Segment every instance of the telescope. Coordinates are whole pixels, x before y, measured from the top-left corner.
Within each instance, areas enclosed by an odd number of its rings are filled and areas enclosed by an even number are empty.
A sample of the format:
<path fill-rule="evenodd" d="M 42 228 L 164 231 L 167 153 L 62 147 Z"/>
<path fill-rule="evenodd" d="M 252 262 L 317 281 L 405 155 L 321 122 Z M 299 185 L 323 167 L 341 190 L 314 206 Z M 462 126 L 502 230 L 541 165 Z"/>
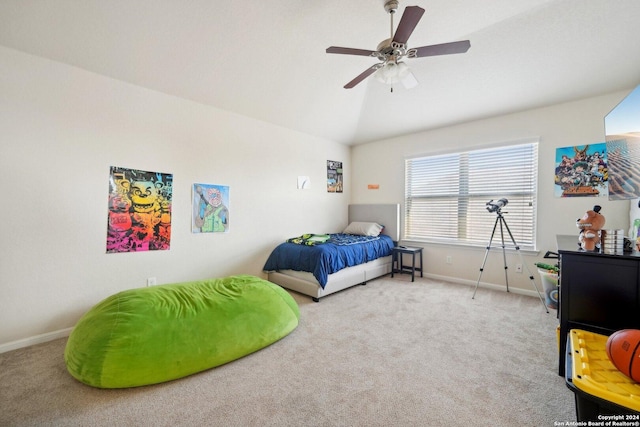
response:
<path fill-rule="evenodd" d="M 485 267 L 489 252 L 492 247 L 492 243 L 495 235 L 498 224 L 500 225 L 499 230 L 500 230 L 501 244 L 503 255 L 504 266 L 506 287 L 506 291 L 509 292 L 509 287 L 507 271 L 506 251 L 504 233 L 505 228 L 516 251 L 520 258 L 520 266 L 524 266 L 529 273 L 529 278 L 533 286 L 537 292 L 541 302 L 547 313 L 549 312 L 546 304 L 537 286 L 531 273 L 520 252 L 520 248 L 516 242 L 511 232 L 501 211 L 508 203 L 507 198 L 502 198 L 494 202 L 493 199 L 486 203 L 486 209 L 490 212 L 494 212 L 497 214 L 495 222 L 486 250 L 478 278 L 472 298 L 474 299 Z"/>
<path fill-rule="evenodd" d="M 508 200 L 506 198 L 502 198 L 495 202 L 494 203 L 493 199 L 486 203 L 486 209 L 490 212 L 499 212 L 502 208 L 508 204 Z"/>

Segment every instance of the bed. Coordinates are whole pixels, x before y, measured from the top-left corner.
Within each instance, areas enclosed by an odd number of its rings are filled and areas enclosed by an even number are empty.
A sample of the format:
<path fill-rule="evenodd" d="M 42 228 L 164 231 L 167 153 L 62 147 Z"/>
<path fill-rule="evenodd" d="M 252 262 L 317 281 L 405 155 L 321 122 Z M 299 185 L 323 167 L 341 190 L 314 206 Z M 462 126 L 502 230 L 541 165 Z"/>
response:
<path fill-rule="evenodd" d="M 285 258 L 283 251 L 298 251 L 298 258 L 308 260 L 313 259 L 319 249 L 331 251 L 338 251 L 343 249 L 330 247 L 333 243 L 333 237 L 329 242 L 316 245 L 297 244 L 286 242 L 278 245 L 270 255 L 263 270 L 268 273 L 268 280 L 279 285 L 284 288 L 309 296 L 316 302 L 323 297 L 382 276 L 391 272 L 392 266 L 391 248 L 398 243 L 400 230 L 399 204 L 353 204 L 348 206 L 348 224 L 357 223 L 376 223 L 385 226 L 378 238 L 374 242 L 366 243 L 376 245 L 371 249 L 365 250 L 370 254 L 363 257 L 364 261 L 354 265 L 349 265 L 342 267 L 340 265 L 328 267 L 328 271 L 319 271 L 318 265 L 312 266 L 310 261 L 303 265 L 298 264 L 293 265 L 283 260 L 290 258 L 291 253 L 287 253 Z M 354 249 L 360 244 L 354 244 L 352 248 L 346 249 Z M 345 264 L 354 264 L 352 260 Z M 332 270 L 339 268 L 336 272 Z"/>

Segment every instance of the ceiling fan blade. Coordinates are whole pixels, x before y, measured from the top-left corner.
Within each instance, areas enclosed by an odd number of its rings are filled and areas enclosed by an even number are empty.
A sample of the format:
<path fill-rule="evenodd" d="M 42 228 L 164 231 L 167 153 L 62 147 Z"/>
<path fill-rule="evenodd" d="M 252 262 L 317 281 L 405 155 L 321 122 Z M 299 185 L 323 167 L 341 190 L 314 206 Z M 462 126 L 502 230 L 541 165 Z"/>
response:
<path fill-rule="evenodd" d="M 409 57 L 422 57 L 453 54 L 461 53 L 465 53 L 470 47 L 470 40 L 465 40 L 463 41 L 453 42 L 441 44 L 420 47 L 410 50 Z M 415 51 L 415 54 L 412 54 L 411 51 Z"/>
<path fill-rule="evenodd" d="M 349 48 L 332 46 L 326 49 L 326 53 L 343 54 L 354 55 L 367 56 L 371 56 L 377 52 L 369 50 Z"/>
<path fill-rule="evenodd" d="M 398 43 L 406 45 L 408 40 L 421 18 L 425 11 L 425 10 L 418 6 L 407 6 L 405 10 L 396 30 L 393 40 Z"/>
<path fill-rule="evenodd" d="M 344 86 L 345 89 L 349 89 L 354 87 L 366 78 L 372 74 L 379 68 L 379 64 L 375 64 L 366 70 L 351 81 Z"/>

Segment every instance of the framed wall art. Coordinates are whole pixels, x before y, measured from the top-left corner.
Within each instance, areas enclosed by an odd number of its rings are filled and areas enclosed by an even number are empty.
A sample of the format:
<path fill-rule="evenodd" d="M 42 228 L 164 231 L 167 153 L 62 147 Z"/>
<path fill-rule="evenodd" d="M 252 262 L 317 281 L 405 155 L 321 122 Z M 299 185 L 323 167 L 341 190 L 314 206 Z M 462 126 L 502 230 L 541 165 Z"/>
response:
<path fill-rule="evenodd" d="M 579 146 L 571 146 L 556 149 L 555 176 L 555 197 L 607 197 L 609 193 L 608 182 L 609 178 L 607 152 L 607 147 L 605 143 L 598 143 Z"/>
<path fill-rule="evenodd" d="M 192 212 L 192 233 L 224 233 L 229 231 L 229 186 L 209 184 L 193 184 L 192 197 L 193 195 Z"/>
<path fill-rule="evenodd" d="M 333 193 L 343 193 L 343 175 L 342 162 L 327 160 L 327 191 Z"/>
<path fill-rule="evenodd" d="M 110 169 L 108 207 L 108 226 L 106 252 L 112 253 L 166 250 L 170 249 L 171 233 L 173 174 L 154 172 L 112 166 Z"/>

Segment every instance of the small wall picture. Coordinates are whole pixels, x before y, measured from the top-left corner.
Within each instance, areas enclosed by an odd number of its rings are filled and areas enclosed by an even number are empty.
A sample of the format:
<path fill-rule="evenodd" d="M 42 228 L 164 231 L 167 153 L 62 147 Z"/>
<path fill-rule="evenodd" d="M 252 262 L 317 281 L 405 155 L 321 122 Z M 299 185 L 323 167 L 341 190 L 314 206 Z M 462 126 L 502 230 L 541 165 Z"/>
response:
<path fill-rule="evenodd" d="M 309 189 L 310 187 L 310 177 L 308 176 L 298 176 L 297 181 L 297 188 L 300 189 Z"/>
<path fill-rule="evenodd" d="M 229 231 L 229 186 L 209 184 L 193 184 L 193 189 L 192 194 L 193 198 L 192 229 L 192 233 L 224 233 Z"/>
<path fill-rule="evenodd" d="M 110 171 L 109 183 L 108 212 L 107 253 L 133 252 L 159 250 L 166 250 L 170 249 L 172 209 L 172 188 L 173 175 L 164 173 L 138 170 L 111 166 Z"/>
<path fill-rule="evenodd" d="M 327 191 L 333 193 L 343 193 L 343 175 L 342 162 L 327 160 Z"/>

